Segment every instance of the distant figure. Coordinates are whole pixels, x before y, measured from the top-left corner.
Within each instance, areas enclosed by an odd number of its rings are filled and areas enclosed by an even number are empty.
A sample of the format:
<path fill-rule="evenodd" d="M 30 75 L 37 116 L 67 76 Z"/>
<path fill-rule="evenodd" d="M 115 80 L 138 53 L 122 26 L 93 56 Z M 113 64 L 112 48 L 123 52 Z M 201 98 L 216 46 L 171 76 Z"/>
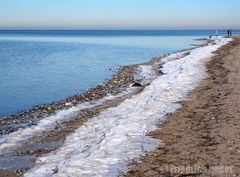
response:
<path fill-rule="evenodd" d="M 218 34 L 218 30 L 215 31 L 215 35 L 217 38 Z"/>
<path fill-rule="evenodd" d="M 227 33 L 229 37 L 230 35 L 230 30 L 227 30 Z"/>

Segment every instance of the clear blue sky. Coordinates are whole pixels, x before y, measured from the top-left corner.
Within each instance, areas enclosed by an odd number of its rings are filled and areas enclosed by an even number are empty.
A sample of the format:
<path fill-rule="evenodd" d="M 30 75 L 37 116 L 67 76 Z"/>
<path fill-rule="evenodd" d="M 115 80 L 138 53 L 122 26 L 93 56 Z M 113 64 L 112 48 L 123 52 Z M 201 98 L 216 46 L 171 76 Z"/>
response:
<path fill-rule="evenodd" d="M 0 29 L 6 28 L 41 29 L 53 29 L 57 28 L 64 29 L 180 29 L 205 29 L 228 28 L 240 28 L 240 0 L 0 0 Z"/>

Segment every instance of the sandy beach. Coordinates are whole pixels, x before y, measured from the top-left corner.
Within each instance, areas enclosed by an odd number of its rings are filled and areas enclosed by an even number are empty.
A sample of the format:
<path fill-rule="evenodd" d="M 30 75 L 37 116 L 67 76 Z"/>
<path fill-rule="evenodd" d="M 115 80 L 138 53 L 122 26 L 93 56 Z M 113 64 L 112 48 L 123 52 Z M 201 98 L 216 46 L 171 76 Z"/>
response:
<path fill-rule="evenodd" d="M 201 46 L 195 49 L 189 49 L 151 60 L 152 61 L 143 64 L 122 68 L 116 76 L 106 83 L 90 90 L 83 95 L 75 96 L 54 104 L 41 107 L 23 113 L 20 124 L 28 122 L 29 120 L 40 119 L 40 123 L 19 131 L 13 129 L 8 132 L 0 132 L 5 136 L 0 147 L 1 164 L 5 162 L 11 163 L 8 159 L 12 157 L 12 170 L 0 170 L 0 176 L 9 177 L 23 175 L 25 172 L 27 176 L 42 176 L 60 174 L 73 176 L 77 174 L 92 176 L 99 174 L 109 176 L 124 175 L 129 176 L 210 176 L 209 170 L 214 170 L 212 166 L 223 167 L 227 174 L 234 175 L 239 174 L 238 149 L 238 102 L 238 66 L 239 47 L 240 37 L 235 37 L 233 41 L 217 50 L 211 60 L 207 57 L 220 46 L 225 44 L 225 39 L 215 39 L 209 42 L 209 46 Z M 8 116 L 2 123 L 2 127 L 12 123 L 19 115 Z M 184 169 L 189 166 L 194 168 L 190 172 Z M 40 112 L 38 118 L 34 117 L 34 112 Z M 63 108 L 67 109 L 62 111 L 52 114 L 56 111 Z M 139 163 L 139 156 L 148 153 L 141 158 L 141 163 Z M 207 67 L 207 77 L 205 71 L 204 62 Z M 191 99 L 187 98 L 190 90 Z M 218 172 L 217 176 L 226 175 Z M 22 161 L 21 166 L 16 162 Z M 71 163 L 75 165 L 64 166 Z M 191 63 L 192 58 L 196 60 Z M 126 92 L 126 88 L 131 90 Z M 179 170 L 183 166 L 183 171 Z M 44 116 L 43 120 L 39 118 Z"/>
<path fill-rule="evenodd" d="M 191 100 L 182 103 L 184 107 L 173 114 L 169 114 L 167 119 L 160 127 L 160 131 L 151 132 L 150 135 L 161 140 L 163 145 L 153 152 L 142 158 L 142 163 L 131 169 L 126 176 L 164 176 L 210 176 L 227 177 L 240 175 L 240 165 L 239 161 L 240 157 L 240 133 L 239 135 L 240 125 L 239 114 L 240 108 L 239 104 L 240 100 L 239 92 L 240 84 L 240 62 L 240 37 L 234 37 L 234 41 L 230 43 L 218 50 L 212 60 L 207 63 L 208 73 L 208 77 L 203 81 L 199 87 L 190 94 Z"/>
<path fill-rule="evenodd" d="M 198 1 L 186 0 L 182 1 L 174 0 L 163 1 L 131 0 L 112 1 L 104 0 L 79 1 L 75 0 L 52 0 L 30 1 L 9 0 L 0 2 L 0 177 L 173 177 L 240 177 L 240 25 L 239 0 L 204 0 Z"/>

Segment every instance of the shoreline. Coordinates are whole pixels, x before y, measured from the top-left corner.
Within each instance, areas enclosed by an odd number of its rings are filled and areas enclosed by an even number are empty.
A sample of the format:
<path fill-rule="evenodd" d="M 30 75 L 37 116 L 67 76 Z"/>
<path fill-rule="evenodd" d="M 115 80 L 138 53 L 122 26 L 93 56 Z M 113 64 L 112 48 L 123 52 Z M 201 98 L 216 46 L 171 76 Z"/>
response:
<path fill-rule="evenodd" d="M 167 115 L 167 119 L 159 126 L 159 130 L 154 131 L 149 133 L 149 136 L 162 140 L 162 145 L 155 150 L 141 157 L 140 162 L 132 166 L 124 176 L 129 177 L 137 176 L 145 177 L 156 176 L 160 177 L 171 176 L 215 176 L 219 177 L 232 176 L 238 176 L 240 173 L 240 166 L 239 161 L 240 155 L 239 144 L 240 140 L 239 127 L 240 123 L 239 118 L 239 102 L 240 98 L 238 93 L 240 85 L 239 76 L 240 36 L 235 36 L 233 41 L 224 46 L 215 52 L 215 56 L 211 60 L 206 63 L 208 75 L 201 83 L 198 87 L 189 93 L 191 99 L 181 102 L 182 108 L 175 112 Z"/>
<path fill-rule="evenodd" d="M 92 101 L 103 98 L 109 94 L 115 95 L 115 94 L 119 93 L 129 86 L 129 84 L 134 83 L 134 75 L 139 64 L 136 65 L 120 67 L 112 77 L 104 83 L 100 84 L 95 87 L 87 89 L 85 92 L 71 96 L 59 101 L 54 102 L 33 107 L 24 111 L 20 111 L 19 113 L 7 115 L 0 117 L 0 125 L 1 127 L 9 125 L 9 124 L 19 126 L 19 128 L 24 128 L 20 125 L 25 124 L 29 122 L 33 123 L 27 126 L 35 125 L 37 121 L 55 114 L 62 110 L 67 109 L 82 103 Z M 6 132 L 2 129 L 0 129 L 0 135 L 8 134 L 17 130 L 17 129 L 10 130 L 6 130 Z"/>
<path fill-rule="evenodd" d="M 51 116 L 62 110 L 68 109 L 84 102 L 94 101 L 98 99 L 101 99 L 105 97 L 109 94 L 114 95 L 123 91 L 132 84 L 142 82 L 133 77 L 138 74 L 137 69 L 142 65 L 150 65 L 161 60 L 161 59 L 173 54 L 182 52 L 205 46 L 206 45 L 211 42 L 211 39 L 204 38 L 196 39 L 195 40 L 206 41 L 206 44 L 191 44 L 193 47 L 180 50 L 180 51 L 173 52 L 153 58 L 146 62 L 127 66 L 120 66 L 112 77 L 105 82 L 94 87 L 88 89 L 82 93 L 78 93 L 74 95 L 61 100 L 45 104 L 34 106 L 32 108 L 17 112 L 16 114 L 12 114 L 0 116 L 0 136 L 11 133 L 19 129 L 28 127 L 37 124 L 37 122 L 44 118 Z"/>
<path fill-rule="evenodd" d="M 20 151 L 15 154 L 18 156 L 33 155 L 38 156 L 49 152 L 56 149 L 58 147 L 62 145 L 61 142 L 60 144 L 53 148 L 54 149 L 44 150 L 45 149 L 39 151 L 39 149 L 35 150 L 36 151 L 32 150 L 25 153 L 23 153 Z M 77 127 L 81 126 L 84 121 L 85 121 L 89 118 L 93 116 L 95 116 L 101 111 L 96 111 L 96 114 L 92 114 L 90 109 L 90 117 L 82 121 L 79 121 L 82 123 L 80 123 L 81 125 L 77 124 L 69 133 L 69 130 L 62 132 L 68 134 L 75 130 Z M 167 56 L 172 55 L 170 54 L 164 56 L 159 58 L 155 58 L 148 62 L 144 63 L 146 65 L 152 65 L 154 63 L 161 61 L 161 59 Z M 186 49 L 179 52 L 175 52 L 172 54 L 183 53 L 183 56 L 179 56 L 180 58 L 184 57 L 188 55 L 188 52 L 184 52 L 192 49 Z M 53 135 L 51 134 L 52 133 L 48 134 L 48 140 L 50 140 L 50 142 L 54 141 L 54 142 L 58 139 L 52 138 L 49 139 L 49 137 Z M 16 173 L 15 174 L 21 174 L 26 170 L 21 170 Z M 144 64 L 142 64 L 138 64 L 138 65 L 131 66 L 134 67 L 138 68 L 136 67 Z M 121 100 L 119 103 L 115 103 L 115 107 L 116 106 L 121 102 Z M 132 70 L 132 72 L 130 72 L 132 74 L 131 77 L 135 71 Z M 102 107 L 104 108 L 100 110 L 106 109 L 108 107 Z M 143 88 L 148 85 L 147 83 L 145 86 L 143 84 Z M 136 80 L 135 79 L 132 83 L 136 82 Z M 159 75 L 163 74 L 161 72 L 157 74 L 161 74 Z M 114 104 L 113 105 L 109 105 L 111 106 L 109 107 L 114 106 Z M 14 174 L 12 174 L 8 174 L 11 176 Z M 66 125 L 67 129 L 69 129 L 68 126 L 67 127 Z M 24 147 L 25 149 L 28 145 Z M 126 84 L 129 86 L 129 83 Z M 70 123 L 73 124 L 74 124 L 74 122 Z M 134 68 L 129 67 L 132 69 L 133 69 Z M 129 72 L 128 71 L 127 73 L 129 74 Z M 62 130 L 61 127 L 60 130 Z M 58 130 L 57 133 L 59 133 Z M 64 139 L 66 138 L 64 137 L 63 137 Z M 161 67 L 160 65 L 159 67 Z M 128 67 L 127 69 L 129 69 Z M 71 127 L 70 128 L 71 130 Z"/>

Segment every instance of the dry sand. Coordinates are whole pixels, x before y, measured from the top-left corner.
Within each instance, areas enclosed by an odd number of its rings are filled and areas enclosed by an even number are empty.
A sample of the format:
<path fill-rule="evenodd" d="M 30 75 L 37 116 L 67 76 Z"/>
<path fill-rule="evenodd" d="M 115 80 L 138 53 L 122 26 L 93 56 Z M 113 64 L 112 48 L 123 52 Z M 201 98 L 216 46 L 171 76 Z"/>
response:
<path fill-rule="evenodd" d="M 150 134 L 152 136 L 161 140 L 163 145 L 153 152 L 142 158 L 142 162 L 129 170 L 126 176 L 144 176 L 148 177 L 153 176 L 204 176 L 228 177 L 233 176 L 240 176 L 240 37 L 234 37 L 234 41 L 224 46 L 216 52 L 216 56 L 207 64 L 208 72 L 208 76 L 197 89 L 193 91 L 190 95 L 192 99 L 182 103 L 184 107 L 173 114 L 169 115 L 164 124 L 160 125 L 160 130 Z"/>

